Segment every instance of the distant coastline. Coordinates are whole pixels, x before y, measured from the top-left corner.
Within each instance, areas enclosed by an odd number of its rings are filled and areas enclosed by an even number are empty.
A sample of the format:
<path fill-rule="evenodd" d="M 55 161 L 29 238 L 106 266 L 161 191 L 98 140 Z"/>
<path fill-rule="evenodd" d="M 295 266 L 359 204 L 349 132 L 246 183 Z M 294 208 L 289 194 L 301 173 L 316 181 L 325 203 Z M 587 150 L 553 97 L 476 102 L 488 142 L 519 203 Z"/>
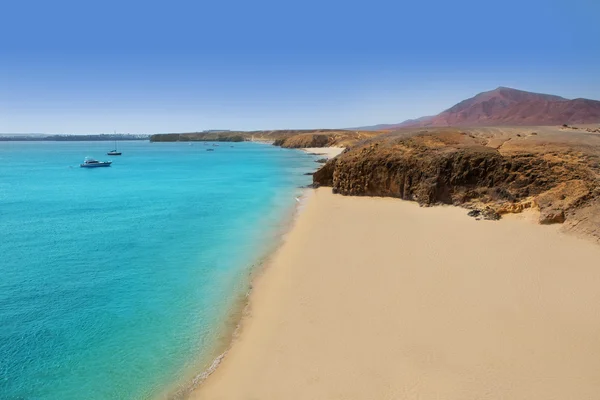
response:
<path fill-rule="evenodd" d="M 155 134 L 150 136 L 150 142 L 204 142 L 209 141 L 232 142 L 237 142 L 248 141 L 268 143 L 285 148 L 298 148 L 347 147 L 360 141 L 372 138 L 381 134 L 386 133 L 381 131 L 362 131 L 338 129 L 305 129 L 303 130 L 273 130 L 251 131 L 206 131 L 200 132 L 178 133 Z"/>
<path fill-rule="evenodd" d="M 0 141 L 112 141 L 117 140 L 121 141 L 126 140 L 148 140 L 151 135 L 143 134 L 96 134 L 84 135 L 62 134 L 12 134 L 9 133 L 5 134 L 0 134 Z"/>

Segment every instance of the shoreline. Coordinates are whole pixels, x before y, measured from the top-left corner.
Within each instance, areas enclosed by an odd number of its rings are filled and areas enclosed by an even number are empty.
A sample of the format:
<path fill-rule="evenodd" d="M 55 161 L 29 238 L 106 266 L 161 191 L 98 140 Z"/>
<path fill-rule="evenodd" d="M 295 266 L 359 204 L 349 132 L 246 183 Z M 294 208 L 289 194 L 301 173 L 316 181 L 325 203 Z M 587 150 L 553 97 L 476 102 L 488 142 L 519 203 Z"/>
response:
<path fill-rule="evenodd" d="M 274 256 L 277 252 L 285 243 L 286 237 L 291 231 L 298 217 L 311 194 L 309 189 L 304 188 L 299 202 L 295 206 L 290 207 L 290 211 L 284 215 L 279 232 L 279 240 L 269 249 L 264 252 L 250 268 L 246 282 L 247 289 L 245 293 L 240 293 L 239 298 L 235 301 L 238 305 L 233 307 L 231 311 L 224 317 L 224 325 L 229 326 L 221 334 L 217 341 L 222 344 L 213 351 L 216 355 L 207 357 L 210 361 L 208 367 L 194 377 L 188 386 L 166 396 L 168 399 L 189 399 L 198 389 L 218 368 L 229 352 L 236 339 L 242 334 L 243 328 L 243 320 L 248 317 L 250 310 L 250 301 L 254 288 L 254 283 L 265 271 L 269 266 Z M 160 399 L 165 396 L 159 396 Z"/>
<path fill-rule="evenodd" d="M 438 226 L 435 218 L 444 219 L 449 218 L 452 223 L 461 224 L 486 235 L 491 235 L 507 243 L 499 243 L 500 247 L 509 243 L 520 247 L 516 253 L 506 257 L 525 257 L 534 269 L 541 269 L 534 257 L 543 256 L 553 272 L 559 274 L 564 273 L 552 258 L 537 252 L 546 252 L 546 241 L 557 241 L 556 245 L 565 247 L 564 241 L 568 242 L 570 249 L 585 253 L 587 257 L 582 263 L 589 263 L 590 255 L 600 257 L 600 247 L 560 233 L 558 227 L 533 225 L 525 216 L 511 217 L 499 222 L 477 221 L 467 217 L 464 209 L 446 206 L 422 208 L 413 203 L 395 199 L 377 198 L 352 198 L 327 193 L 330 187 L 310 191 L 305 210 L 294 220 L 288 235 L 270 258 L 252 278 L 251 291 L 247 297 L 247 304 L 227 352 L 219 360 L 219 364 L 191 394 L 189 398 L 210 398 L 236 399 L 243 395 L 264 398 L 361 398 L 367 395 L 376 398 L 389 396 L 390 392 L 374 394 L 382 388 L 404 389 L 393 387 L 399 382 L 366 376 L 370 374 L 385 376 L 391 371 L 404 372 L 406 380 L 414 379 L 422 366 L 412 371 L 411 357 L 415 356 L 430 367 L 434 369 L 433 377 L 425 373 L 425 380 L 430 380 L 431 390 L 425 389 L 414 391 L 413 395 L 435 394 L 454 399 L 452 389 L 456 383 L 446 375 L 440 379 L 437 356 L 420 354 L 422 348 L 396 349 L 393 341 L 384 344 L 383 348 L 377 345 L 377 338 L 359 328 L 366 324 L 357 317 L 372 318 L 378 314 L 378 310 L 359 311 L 364 305 L 354 303 L 363 289 L 370 293 L 374 288 L 364 287 L 374 278 L 357 266 L 341 275 L 340 264 L 352 263 L 354 257 L 362 257 L 371 269 L 380 263 L 387 265 L 382 275 L 396 273 L 388 267 L 401 263 L 409 255 L 394 257 L 393 248 L 377 248 L 381 254 L 370 254 L 369 245 L 358 252 L 359 243 L 345 243 L 342 251 L 333 244 L 332 249 L 320 248 L 316 236 L 326 240 L 337 235 L 346 235 L 345 239 L 356 240 L 356 234 L 366 243 L 379 240 L 381 234 L 368 228 L 374 224 L 373 219 L 379 219 L 384 230 L 391 228 L 384 223 L 389 220 L 379 208 L 383 207 L 390 212 L 398 212 L 412 223 L 419 223 L 418 217 L 410 217 L 413 213 L 427 219 L 426 225 Z M 406 356 L 407 360 L 385 364 L 353 364 L 344 352 L 331 354 L 329 347 L 336 347 L 336 340 L 350 341 L 354 349 L 368 360 L 368 354 L 390 351 Z M 434 272 L 451 275 L 443 277 L 449 282 L 460 281 L 470 274 L 496 274 L 495 268 L 502 270 L 504 259 L 496 267 L 486 266 L 485 271 L 478 271 L 473 259 L 469 257 L 470 264 L 465 267 L 456 260 L 448 260 L 448 255 L 459 258 L 456 249 L 443 245 L 438 249 L 436 243 L 423 243 L 428 250 L 448 253 L 443 259 L 459 269 L 464 276 L 452 277 L 452 272 L 440 271 Z M 384 304 L 391 309 L 401 307 L 391 314 L 397 316 L 405 312 L 407 318 L 419 321 L 420 316 L 396 303 L 395 295 L 386 285 L 387 278 L 382 281 L 375 279 L 378 284 L 375 288 L 390 302 Z M 335 227 L 349 219 L 347 214 L 333 225 L 326 224 L 324 219 L 344 208 L 352 212 L 360 212 L 364 223 L 358 227 L 357 222 Z M 380 325 L 382 337 L 396 330 L 402 332 L 404 328 L 387 315 L 380 315 L 377 319 L 370 321 L 373 326 Z M 480 386 L 485 386 L 487 376 L 483 377 L 479 386 L 473 382 L 462 382 L 467 376 L 453 378 L 463 384 L 474 384 L 471 391 L 461 392 L 463 396 L 474 395 L 484 395 Z M 486 335 L 490 335 L 495 338 L 494 333 L 483 329 L 479 343 L 471 337 L 469 344 L 490 352 Z M 596 272 L 585 264 L 582 270 L 588 274 L 587 283 L 578 281 L 586 290 L 590 282 L 600 283 L 600 272 Z M 427 330 L 418 334 L 435 343 L 444 341 L 444 334 L 436 330 Z M 415 232 L 406 232 L 401 229 L 392 231 L 392 236 L 402 235 L 406 241 L 424 234 L 422 226 Z M 527 243 L 512 243 L 514 236 L 526 237 L 526 232 L 542 236 L 529 240 L 536 250 L 527 249 Z M 528 269 L 521 270 L 512 266 L 511 275 L 502 278 L 510 281 L 519 282 L 521 273 L 531 280 Z M 516 326 L 497 326 L 497 329 L 512 331 L 518 343 L 523 333 L 529 341 L 533 332 L 520 332 Z M 459 331 L 482 328 L 473 325 L 470 316 L 458 312 L 457 316 L 465 326 Z M 591 365 L 590 371 L 600 370 L 600 365 L 577 353 L 582 364 Z M 452 355 L 465 365 L 481 354 Z M 352 341 L 353 334 L 345 329 L 339 332 L 340 326 L 352 326 L 360 332 L 360 340 Z M 589 352 L 600 350 L 600 343 L 593 340 L 583 334 L 582 341 L 592 345 Z M 550 313 L 554 309 L 539 308 L 535 298 L 524 297 L 529 306 Z M 422 290 L 428 291 L 435 300 L 436 294 L 426 281 L 419 281 Z M 450 340 L 454 345 L 467 346 L 455 331 Z M 425 262 L 423 267 L 435 269 L 435 259 L 422 260 L 418 256 L 416 261 Z M 356 308 L 348 311 L 348 315 L 339 315 L 345 312 L 344 302 L 352 303 Z M 509 393 L 498 389 L 491 398 L 501 398 Z M 506 375 L 494 376 L 496 388 L 502 386 L 502 378 Z M 600 295 L 586 292 L 587 299 L 600 300 Z M 454 347 L 442 346 L 443 353 L 455 353 Z M 503 291 L 486 281 L 492 287 L 487 289 L 500 295 Z M 578 393 L 589 395 L 590 386 L 583 386 Z M 420 244 L 417 237 L 409 251 L 420 251 L 414 247 Z M 561 304 L 550 296 L 546 300 L 557 306 Z M 550 285 L 553 289 L 562 282 L 551 281 Z M 330 331 L 336 332 L 342 336 L 328 337 Z M 436 313 L 425 304 L 420 305 L 431 313 Z M 439 285 L 438 290 L 452 290 L 444 285 Z M 506 256 L 496 245 L 492 250 Z M 447 321 L 449 317 L 442 315 L 435 315 L 440 319 Z M 477 294 L 486 299 L 485 293 L 476 290 Z M 460 304 L 467 308 L 472 307 L 470 302 Z M 577 337 L 577 332 L 567 332 L 570 336 Z M 466 232 L 471 240 L 480 240 Z M 340 281 L 344 282 L 348 287 L 339 287 Z M 348 288 L 356 284 L 353 291 L 347 292 Z M 515 392 L 513 398 L 519 398 L 520 392 Z M 474 353 L 466 346 L 465 353 Z M 551 320 L 543 320 L 547 324 L 553 325 Z M 254 365 L 249 371 L 244 365 Z M 542 395 L 537 392 L 532 392 L 534 397 Z M 331 274 L 324 268 L 334 269 Z M 424 301 L 418 297 L 410 300 Z M 427 341 L 418 346 L 428 346 Z M 331 290 L 338 294 L 326 294 Z M 527 373 L 521 379 L 527 381 Z M 407 292 L 414 290 L 405 286 Z M 468 300 L 477 301 L 482 299 L 474 298 Z M 559 326 L 564 331 L 569 327 Z M 591 306 L 599 302 L 590 301 Z M 490 307 L 495 305 L 491 298 Z M 539 318 L 536 313 L 531 318 Z M 393 398 L 413 398 L 408 396 Z M 578 300 L 569 298 L 572 303 Z M 533 362 L 525 356 L 527 362 Z M 357 376 L 357 370 L 363 370 Z M 468 285 L 466 289 L 474 290 Z M 537 287 L 538 292 L 544 288 Z M 303 271 L 307 268 L 313 271 Z M 550 363 L 553 368 L 559 368 Z"/>
<path fill-rule="evenodd" d="M 291 232 L 298 217 L 306 205 L 309 198 L 313 193 L 310 189 L 302 188 L 301 195 L 296 199 L 297 203 L 291 206 L 289 211 L 282 216 L 280 228 L 275 236 L 280 238 L 277 242 L 257 258 L 257 260 L 251 268 L 244 284 L 247 288 L 246 293 L 239 293 L 239 298 L 233 303 L 237 303 L 225 317 L 222 324 L 226 327 L 217 339 L 215 348 L 202 364 L 207 365 L 205 369 L 194 376 L 187 386 L 181 386 L 168 389 L 156 398 L 181 399 L 188 399 L 217 369 L 229 351 L 236 338 L 240 335 L 244 319 L 248 316 L 251 296 L 253 289 L 253 284 L 264 272 L 279 249 L 284 245 L 287 235 Z M 330 148 L 305 148 L 295 149 L 306 153 L 323 155 L 326 159 L 333 158 L 342 152 L 346 148 L 332 147 Z M 254 143 L 263 144 L 272 144 L 265 141 L 255 140 Z"/>

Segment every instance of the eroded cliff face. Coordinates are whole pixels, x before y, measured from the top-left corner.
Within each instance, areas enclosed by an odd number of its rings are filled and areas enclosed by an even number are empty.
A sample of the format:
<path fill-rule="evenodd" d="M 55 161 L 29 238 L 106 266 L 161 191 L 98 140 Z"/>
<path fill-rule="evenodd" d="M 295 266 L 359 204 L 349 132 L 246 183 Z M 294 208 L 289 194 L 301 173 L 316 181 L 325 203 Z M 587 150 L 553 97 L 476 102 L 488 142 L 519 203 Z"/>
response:
<path fill-rule="evenodd" d="M 287 148 L 305 148 L 326 147 L 330 145 L 330 142 L 333 142 L 333 135 L 329 134 L 318 134 L 308 133 L 306 134 L 302 134 L 296 135 L 286 138 L 275 140 L 273 144 L 276 146 L 279 146 Z"/>
<path fill-rule="evenodd" d="M 360 141 L 379 136 L 383 132 L 373 131 L 366 131 L 331 130 L 326 131 L 297 134 L 277 140 L 272 144 L 286 148 L 304 148 L 327 147 L 335 146 L 344 147 L 354 145 Z"/>
<path fill-rule="evenodd" d="M 540 223 L 561 223 L 568 220 L 577 220 L 579 211 L 594 206 L 600 196 L 599 181 L 600 135 L 585 138 L 565 137 L 544 133 L 515 131 L 502 134 L 446 128 L 380 137 L 357 145 L 330 161 L 312 176 L 316 185 L 331 186 L 335 192 L 345 195 L 387 196 L 416 201 L 425 206 L 439 203 L 459 205 L 471 208 L 492 210 L 497 213 L 519 212 L 528 207 L 537 207 L 540 211 Z M 588 230 L 597 231 L 598 227 L 588 226 Z"/>

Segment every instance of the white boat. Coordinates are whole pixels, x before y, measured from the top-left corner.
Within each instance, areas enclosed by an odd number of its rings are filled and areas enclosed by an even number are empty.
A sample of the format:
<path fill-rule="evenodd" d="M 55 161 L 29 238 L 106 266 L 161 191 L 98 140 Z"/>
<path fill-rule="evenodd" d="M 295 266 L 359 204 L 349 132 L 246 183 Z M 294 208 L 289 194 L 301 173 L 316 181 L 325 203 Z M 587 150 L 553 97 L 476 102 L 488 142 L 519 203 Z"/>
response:
<path fill-rule="evenodd" d="M 92 158 L 87 158 L 86 156 L 86 158 L 82 164 L 80 164 L 81 169 L 82 168 L 90 168 L 105 167 L 109 167 L 112 163 L 112 161 L 99 161 Z"/>

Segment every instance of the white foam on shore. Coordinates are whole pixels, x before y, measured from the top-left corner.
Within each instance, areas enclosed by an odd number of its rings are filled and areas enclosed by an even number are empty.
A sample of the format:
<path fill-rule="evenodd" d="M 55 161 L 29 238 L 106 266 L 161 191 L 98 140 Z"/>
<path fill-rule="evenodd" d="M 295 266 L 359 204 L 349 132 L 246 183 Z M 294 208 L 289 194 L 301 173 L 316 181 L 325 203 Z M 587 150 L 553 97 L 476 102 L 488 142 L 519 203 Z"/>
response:
<path fill-rule="evenodd" d="M 226 349 L 214 358 L 209 367 L 194 377 L 190 385 L 175 394 L 173 398 L 185 398 L 202 384 L 208 377 L 214 373 L 227 355 L 243 327 L 244 319 L 250 314 L 250 297 L 253 287 L 252 283 L 256 277 L 256 274 L 261 273 L 281 246 L 283 245 L 301 213 L 305 210 L 309 200 L 314 194 L 315 190 L 311 188 L 302 188 L 300 194 L 295 196 L 295 204 L 288 217 L 284 217 L 283 227 L 281 233 L 276 237 L 279 237 L 279 243 L 275 246 L 262 257 L 259 262 L 253 265 L 250 272 L 251 276 L 248 287 L 248 290 L 245 295 L 240 317 L 233 330 Z M 335 147 L 330 147 L 326 148 L 306 148 L 301 150 L 307 152 L 322 155 L 328 158 L 333 158 L 345 150 L 345 148 Z M 272 142 L 264 141 L 254 141 L 254 143 L 263 144 L 272 144 Z"/>
<path fill-rule="evenodd" d="M 278 250 L 285 242 L 288 235 L 291 231 L 299 216 L 306 207 L 309 199 L 314 193 L 314 189 L 307 188 L 303 188 L 301 194 L 295 197 L 297 201 L 294 206 L 288 221 L 284 222 L 282 231 L 279 237 L 280 239 L 276 246 L 263 257 L 260 260 L 256 265 L 253 265 L 250 272 L 251 276 L 247 292 L 244 297 L 244 305 L 241 312 L 240 317 L 232 333 L 226 349 L 221 353 L 215 357 L 208 368 L 193 378 L 189 386 L 174 394 L 173 399 L 185 398 L 202 384 L 208 377 L 214 373 L 227 355 L 242 329 L 245 318 L 250 314 L 250 298 L 253 288 L 252 284 L 257 274 L 262 272 L 268 265 L 271 259 Z"/>
<path fill-rule="evenodd" d="M 214 372 L 221 362 L 227 353 L 227 351 L 225 351 L 214 359 L 209 368 L 196 377 L 194 379 L 192 383 L 192 387 L 195 387 L 207 378 L 210 374 Z"/>
<path fill-rule="evenodd" d="M 449 206 L 425 208 L 399 199 L 335 196 L 328 187 L 313 191 L 314 196 L 264 273 L 256 283 L 252 298 L 252 318 L 233 345 L 224 364 L 204 383 L 193 399 L 294 399 L 323 398 L 323 393 L 343 399 L 397 398 L 405 393 L 424 398 L 596 398 L 599 360 L 598 322 L 600 269 L 596 268 L 600 250 L 589 243 L 556 233 L 556 229 L 517 220 L 479 221 L 467 217 L 464 209 Z M 369 364 L 374 354 L 386 354 Z"/>

